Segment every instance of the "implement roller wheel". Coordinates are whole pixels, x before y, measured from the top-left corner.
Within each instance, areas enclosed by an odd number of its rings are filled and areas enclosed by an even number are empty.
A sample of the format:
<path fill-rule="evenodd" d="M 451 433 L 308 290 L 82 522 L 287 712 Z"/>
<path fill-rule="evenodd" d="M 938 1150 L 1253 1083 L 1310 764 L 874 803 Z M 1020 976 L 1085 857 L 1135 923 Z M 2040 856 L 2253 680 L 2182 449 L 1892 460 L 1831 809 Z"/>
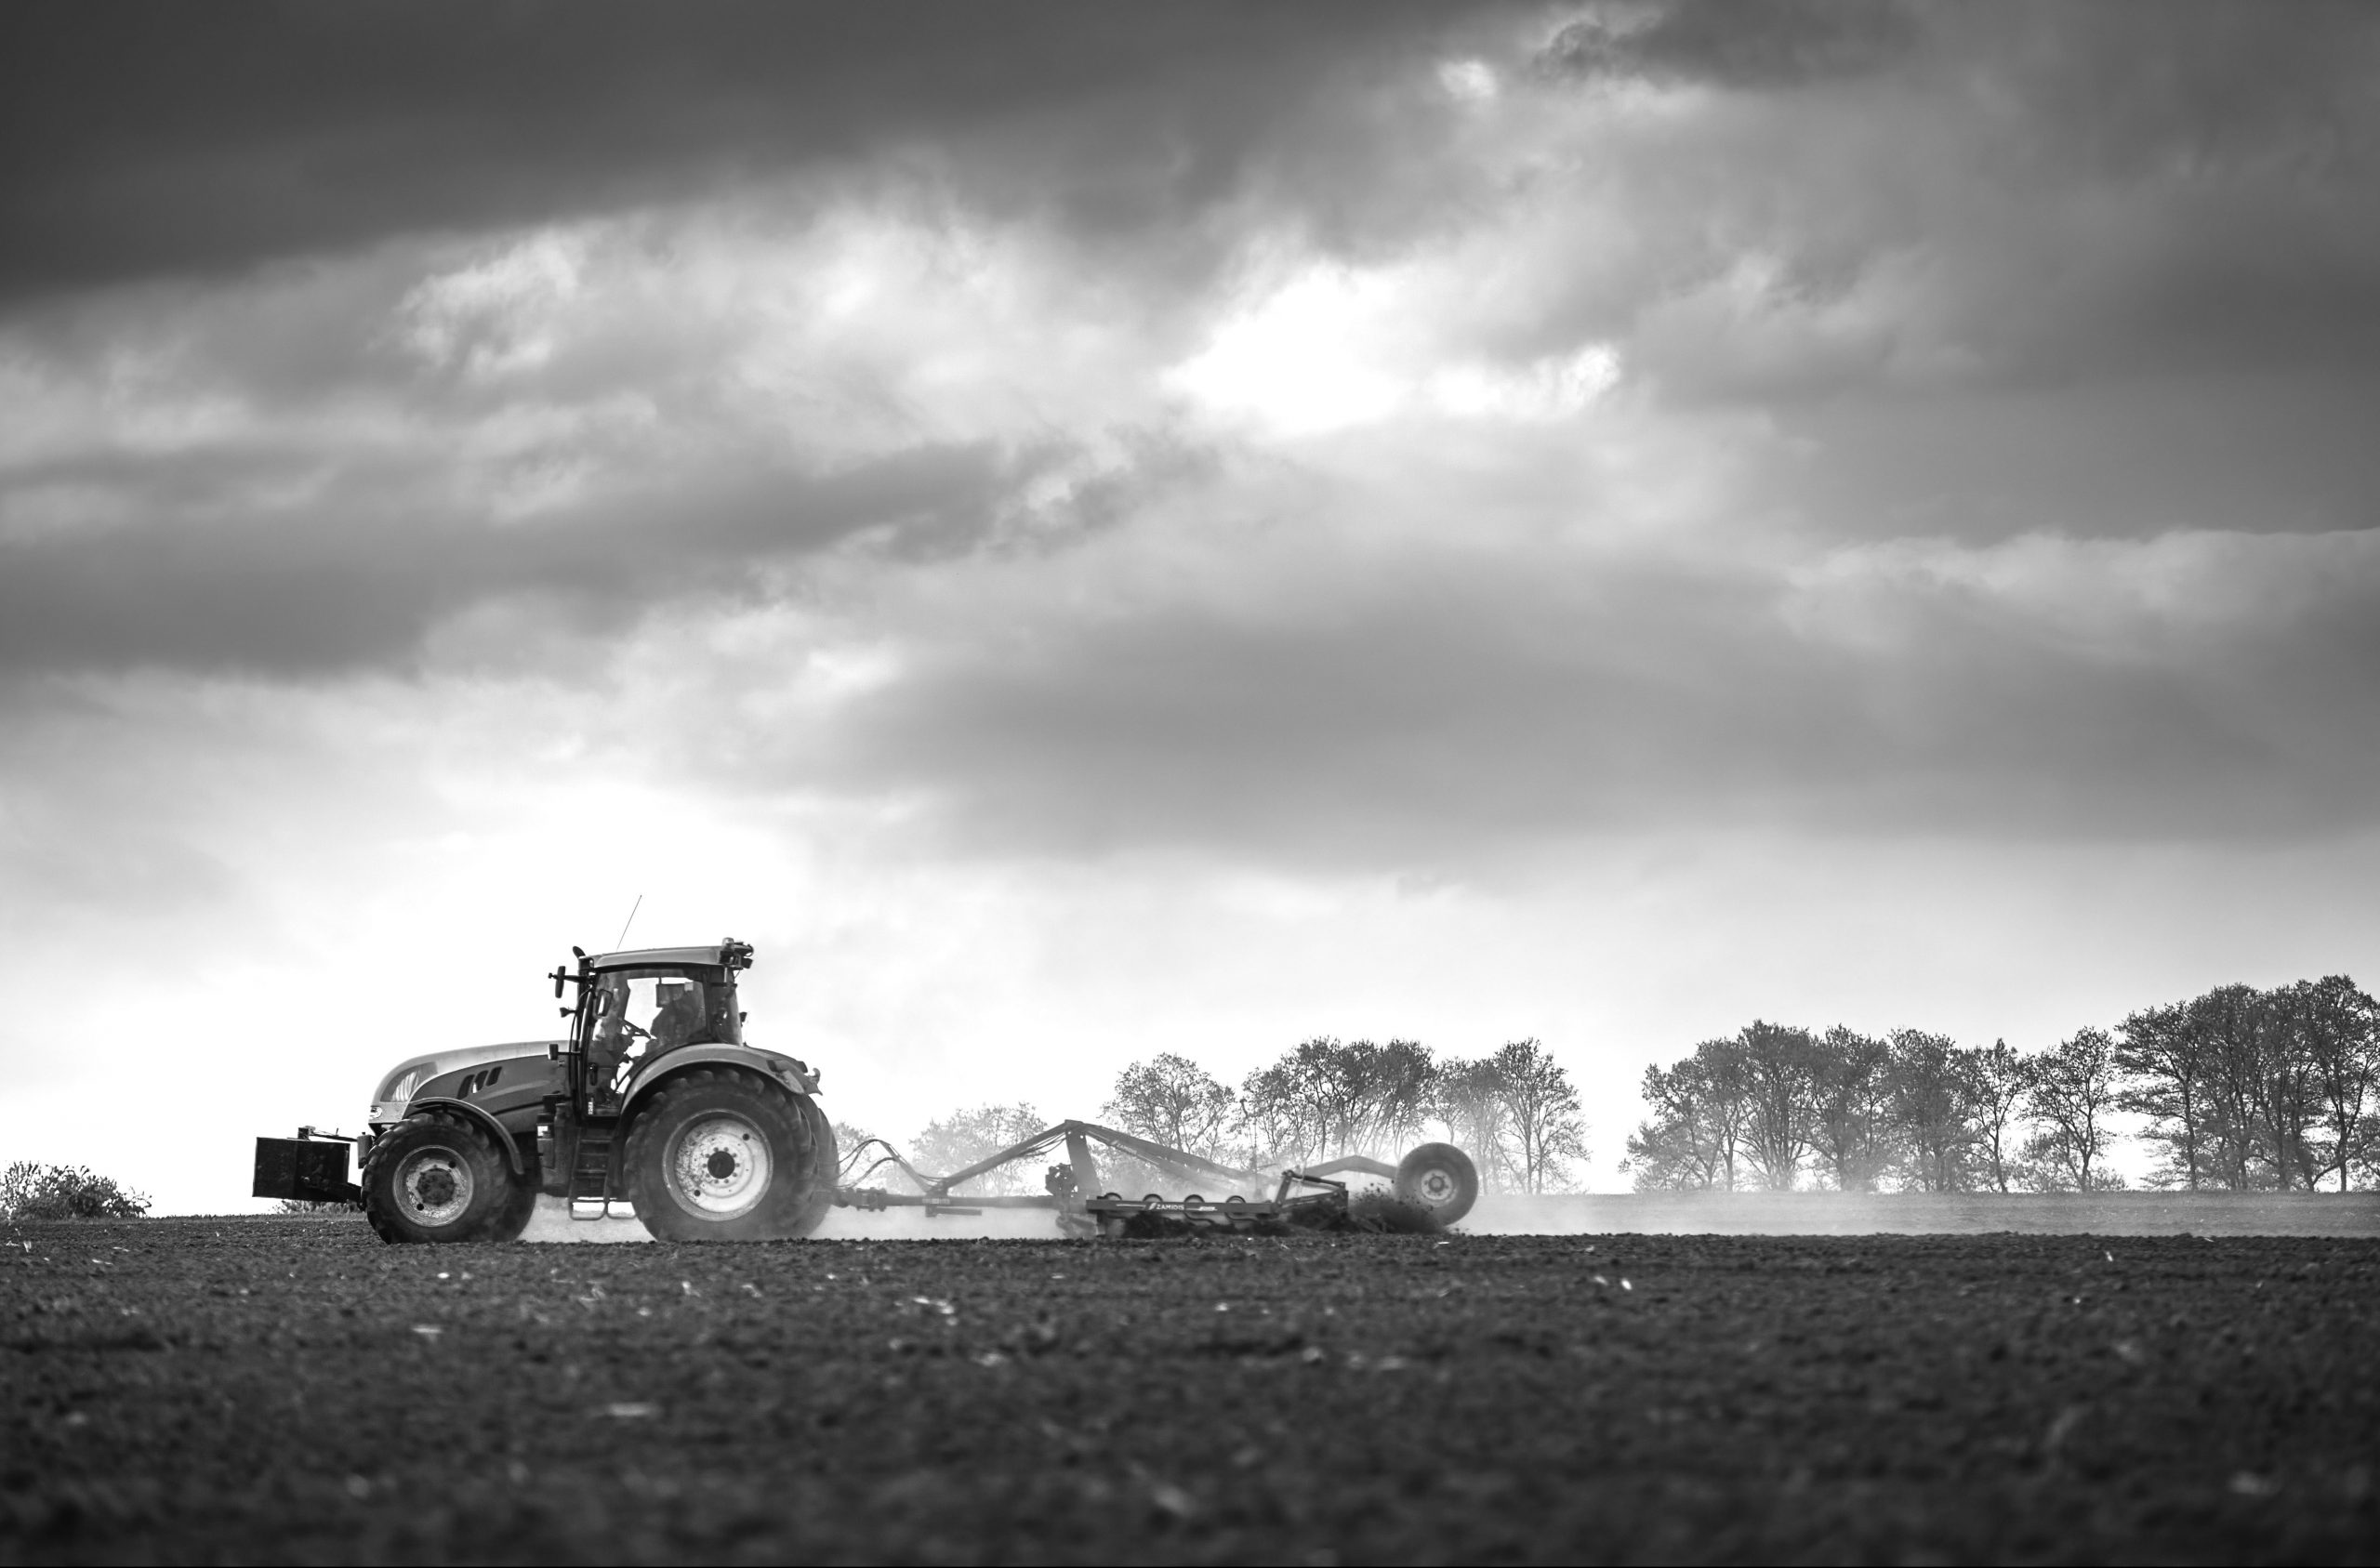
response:
<path fill-rule="evenodd" d="M 1448 1143 L 1434 1142 L 1414 1148 L 1400 1160 L 1394 1181 L 1395 1193 L 1404 1202 L 1429 1212 L 1440 1224 L 1452 1224 L 1472 1209 L 1479 1192 L 1479 1179 L 1474 1164 L 1461 1149 Z"/>

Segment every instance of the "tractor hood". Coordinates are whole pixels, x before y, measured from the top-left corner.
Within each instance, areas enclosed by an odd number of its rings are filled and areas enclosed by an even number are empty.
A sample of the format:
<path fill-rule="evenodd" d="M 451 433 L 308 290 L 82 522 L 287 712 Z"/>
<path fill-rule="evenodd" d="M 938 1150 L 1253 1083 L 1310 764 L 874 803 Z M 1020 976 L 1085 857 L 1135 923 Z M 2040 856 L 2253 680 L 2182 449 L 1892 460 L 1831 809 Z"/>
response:
<path fill-rule="evenodd" d="M 406 1060 L 386 1074 L 374 1093 L 367 1119 L 376 1128 L 403 1119 L 407 1103 L 419 1089 L 433 1078 L 466 1068 L 518 1060 L 536 1060 L 541 1066 L 566 1043 L 560 1041 L 527 1041 L 472 1047 L 460 1047 Z"/>

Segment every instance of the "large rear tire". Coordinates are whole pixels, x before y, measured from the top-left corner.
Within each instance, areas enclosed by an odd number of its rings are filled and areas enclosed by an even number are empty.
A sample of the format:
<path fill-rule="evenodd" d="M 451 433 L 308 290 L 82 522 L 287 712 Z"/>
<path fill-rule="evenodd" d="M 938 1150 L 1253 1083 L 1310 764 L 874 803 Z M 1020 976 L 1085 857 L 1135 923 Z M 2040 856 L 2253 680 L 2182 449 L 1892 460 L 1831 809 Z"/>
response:
<path fill-rule="evenodd" d="M 376 1140 L 365 1160 L 361 1185 L 366 1220 L 384 1242 L 394 1244 L 438 1244 L 515 1239 L 524 1228 L 536 1195 L 533 1184 L 514 1177 L 505 1154 L 483 1128 L 456 1115 L 434 1111 L 406 1119 Z"/>
<path fill-rule="evenodd" d="M 637 1216 L 656 1238 L 675 1241 L 787 1239 L 814 1230 L 831 1199 L 831 1175 L 821 1180 L 813 1127 L 801 1099 L 743 1072 L 695 1067 L 655 1089 L 628 1129 L 625 1152 L 628 1194 Z"/>
<path fill-rule="evenodd" d="M 799 1233 L 809 1234 L 816 1229 L 832 1206 L 835 1188 L 840 1176 L 840 1155 L 831 1122 L 813 1100 L 802 1096 L 798 1101 L 812 1130 L 813 1157 L 813 1166 L 816 1186 L 809 1206 L 815 1213 L 807 1213 Z"/>
<path fill-rule="evenodd" d="M 1421 1145 L 1407 1153 L 1398 1166 L 1393 1187 L 1398 1198 L 1429 1213 L 1439 1224 L 1451 1224 L 1471 1211 L 1479 1192 L 1479 1179 L 1474 1164 L 1463 1151 L 1450 1143 L 1436 1142 Z"/>

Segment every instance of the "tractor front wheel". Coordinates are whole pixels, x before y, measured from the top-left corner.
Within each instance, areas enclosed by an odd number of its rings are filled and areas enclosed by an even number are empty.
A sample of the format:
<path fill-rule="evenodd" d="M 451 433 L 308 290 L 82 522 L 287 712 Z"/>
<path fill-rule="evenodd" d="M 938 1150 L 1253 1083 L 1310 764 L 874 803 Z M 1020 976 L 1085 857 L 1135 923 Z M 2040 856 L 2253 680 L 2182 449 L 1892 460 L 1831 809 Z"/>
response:
<path fill-rule="evenodd" d="M 1463 1151 L 1453 1145 L 1443 1142 L 1423 1144 L 1408 1153 L 1398 1165 L 1393 1186 L 1397 1198 L 1429 1212 L 1440 1224 L 1451 1224 L 1471 1211 L 1479 1192 L 1479 1179 L 1474 1164 Z"/>
<path fill-rule="evenodd" d="M 627 1135 L 627 1191 L 637 1216 L 656 1238 L 675 1241 L 784 1239 L 814 1231 L 831 1199 L 831 1175 L 824 1179 L 811 1114 L 796 1096 L 743 1073 L 697 1067 L 661 1086 L 637 1115 Z"/>
<path fill-rule="evenodd" d="M 504 1153 L 481 1127 L 456 1116 L 433 1111 L 403 1121 L 376 1140 L 365 1160 L 361 1185 L 366 1220 L 385 1243 L 448 1243 L 516 1239 L 525 1225 L 536 1196 L 534 1186 L 514 1177 Z"/>

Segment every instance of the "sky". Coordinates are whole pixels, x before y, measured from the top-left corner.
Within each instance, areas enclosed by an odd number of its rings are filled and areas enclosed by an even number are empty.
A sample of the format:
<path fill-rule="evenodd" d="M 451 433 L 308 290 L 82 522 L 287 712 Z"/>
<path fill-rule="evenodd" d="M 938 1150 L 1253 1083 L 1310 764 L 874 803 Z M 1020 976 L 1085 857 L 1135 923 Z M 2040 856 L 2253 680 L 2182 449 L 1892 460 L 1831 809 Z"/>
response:
<path fill-rule="evenodd" d="M 1124 1065 L 1171 1049 L 1234 1081 L 1304 1037 L 1410 1037 L 1456 1056 L 1539 1037 L 1581 1088 L 1598 1188 L 1617 1189 L 1640 1074 L 1757 1017 L 2038 1047 L 2214 985 L 2380 968 L 2380 14 L 2366 7 L 1739 5 L 271 6 L 0 9 L 0 1157 L 90 1164 L 186 1212 L 243 1210 L 253 1136 L 357 1122 L 376 1076 L 403 1055 L 553 1032 L 546 970 L 588 946 L 750 940 L 751 1035 L 819 1066 L 833 1115 L 894 1136 L 985 1100 L 1094 1116 Z"/>

